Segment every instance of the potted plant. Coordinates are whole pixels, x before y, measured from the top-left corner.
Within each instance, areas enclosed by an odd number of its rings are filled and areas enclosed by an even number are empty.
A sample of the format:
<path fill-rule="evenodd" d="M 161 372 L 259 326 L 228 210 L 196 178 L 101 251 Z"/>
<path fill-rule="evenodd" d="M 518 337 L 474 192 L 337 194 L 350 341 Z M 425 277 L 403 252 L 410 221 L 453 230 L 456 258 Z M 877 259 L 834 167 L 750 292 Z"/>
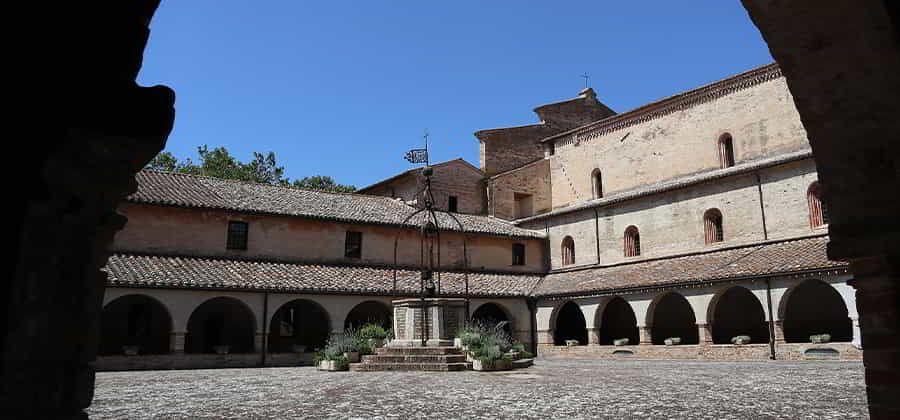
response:
<path fill-rule="evenodd" d="M 339 349 L 332 347 L 326 347 L 326 348 L 316 354 L 315 361 L 318 370 L 325 371 L 340 371 L 347 370 L 349 363 L 347 359 Z"/>
<path fill-rule="evenodd" d="M 681 343 L 681 338 L 679 337 L 669 337 L 664 340 L 664 344 L 667 346 L 677 345 Z"/>
<path fill-rule="evenodd" d="M 330 338 L 326 347 L 340 352 L 349 363 L 358 363 L 360 360 L 360 348 L 362 343 L 356 330 L 352 329 L 346 329 L 343 333 L 334 335 Z"/>
<path fill-rule="evenodd" d="M 219 344 L 220 345 L 215 345 L 214 344 L 213 349 L 216 354 L 223 355 L 228 354 L 230 350 L 230 346 L 229 345 Z"/>
<path fill-rule="evenodd" d="M 628 345 L 629 341 L 629 338 L 619 338 L 613 340 L 613 345 L 616 346 L 623 346 Z"/>
<path fill-rule="evenodd" d="M 123 345 L 122 348 L 124 355 L 129 356 L 134 356 L 139 354 L 139 349 L 141 348 L 137 345 Z"/>
<path fill-rule="evenodd" d="M 578 346 L 579 345 L 579 341 L 577 340 L 573 340 L 569 339 L 571 340 L 565 340 L 565 345 L 568 347 Z"/>
<path fill-rule="evenodd" d="M 511 369 L 512 364 L 512 360 L 509 356 L 505 355 L 500 351 L 498 346 L 480 347 L 476 352 L 472 368 L 477 371 L 489 371 L 506 370 Z"/>
<path fill-rule="evenodd" d="M 741 335 L 733 337 L 732 336 L 731 342 L 736 345 L 743 345 L 748 344 L 751 342 L 751 338 L 749 336 L 745 335 Z"/>
<path fill-rule="evenodd" d="M 291 346 L 292 352 L 297 353 L 304 353 L 306 350 L 307 346 L 303 344 L 294 344 Z"/>
<path fill-rule="evenodd" d="M 812 343 L 821 344 L 830 342 L 831 337 L 830 334 L 825 333 L 827 334 L 819 334 L 811 335 L 809 338 Z"/>
<path fill-rule="evenodd" d="M 371 323 L 367 323 L 360 328 L 357 333 L 360 338 L 366 340 L 368 346 L 373 350 L 376 348 L 382 347 L 388 337 L 388 331 L 379 325 Z"/>

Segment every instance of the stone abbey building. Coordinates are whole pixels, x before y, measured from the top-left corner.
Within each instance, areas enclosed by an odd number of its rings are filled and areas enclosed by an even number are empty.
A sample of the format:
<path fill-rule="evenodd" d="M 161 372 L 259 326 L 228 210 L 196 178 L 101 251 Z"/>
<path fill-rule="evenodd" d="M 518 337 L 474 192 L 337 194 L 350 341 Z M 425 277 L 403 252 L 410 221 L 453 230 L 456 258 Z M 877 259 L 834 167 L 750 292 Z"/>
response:
<path fill-rule="evenodd" d="M 437 288 L 440 296 L 469 297 L 471 317 L 508 321 L 510 332 L 545 356 L 747 359 L 861 358 L 857 311 L 847 265 L 826 258 L 828 214 L 805 132 L 779 67 L 768 65 L 618 114 L 600 102 L 589 88 L 573 99 L 537 107 L 538 124 L 478 131 L 480 168 L 459 159 L 433 165 L 433 186 L 443 230 Z M 422 184 L 421 169 L 412 169 L 351 194 L 321 192 L 145 170 L 137 175 L 138 190 L 118 207 L 130 222 L 115 236 L 102 317 L 100 369 L 129 369 L 288 365 L 311 360 L 311 350 L 323 344 L 328 335 L 371 320 L 390 326 L 392 299 L 417 296 L 419 244 L 415 225 L 405 219 L 415 211 Z M 831 334 L 830 343 L 810 344 L 810 334 Z M 750 335 L 750 344 L 731 344 L 736 335 Z M 682 339 L 680 345 L 663 345 L 670 336 Z M 627 345 L 612 345 L 619 338 L 628 338 Z M 126 347 L 139 355 L 122 355 Z"/>

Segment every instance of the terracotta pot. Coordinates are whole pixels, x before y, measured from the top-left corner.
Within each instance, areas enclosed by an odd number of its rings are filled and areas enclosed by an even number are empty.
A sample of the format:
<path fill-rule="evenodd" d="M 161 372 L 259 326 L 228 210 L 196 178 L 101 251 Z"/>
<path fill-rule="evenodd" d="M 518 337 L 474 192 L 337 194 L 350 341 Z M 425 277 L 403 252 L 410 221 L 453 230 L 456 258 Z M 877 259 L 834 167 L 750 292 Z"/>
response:
<path fill-rule="evenodd" d="M 331 360 L 323 360 L 318 363 L 317 369 L 323 371 L 343 371 L 349 368 L 344 364 L 339 361 Z"/>

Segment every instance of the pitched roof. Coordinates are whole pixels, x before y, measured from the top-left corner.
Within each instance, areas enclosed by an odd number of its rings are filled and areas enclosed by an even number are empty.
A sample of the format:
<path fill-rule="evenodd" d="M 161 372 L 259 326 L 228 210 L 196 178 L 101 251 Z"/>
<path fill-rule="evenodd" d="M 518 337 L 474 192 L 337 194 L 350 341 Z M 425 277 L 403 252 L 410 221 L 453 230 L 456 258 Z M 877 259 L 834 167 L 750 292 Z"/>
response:
<path fill-rule="evenodd" d="M 365 194 L 367 191 L 376 187 L 390 182 L 408 175 L 417 174 L 421 172 L 423 168 L 422 167 L 418 167 L 401 172 L 395 175 L 381 180 L 359 189 L 355 192 L 358 194 Z M 462 158 L 459 158 L 429 165 L 434 168 L 435 167 L 444 166 L 453 163 L 462 163 L 474 171 L 482 174 L 481 170 Z"/>
<path fill-rule="evenodd" d="M 532 293 L 539 296 L 570 295 L 597 293 L 605 291 L 675 285 L 758 276 L 785 274 L 824 269 L 846 267 L 845 263 L 828 260 L 826 253 L 827 235 L 809 238 L 772 242 L 722 250 L 705 253 L 572 271 L 549 273 Z"/>
<path fill-rule="evenodd" d="M 213 258 L 113 254 L 108 260 L 105 270 L 109 273 L 108 285 L 115 286 L 150 287 L 201 289 L 232 289 L 262 291 L 308 293 L 388 294 L 395 290 L 393 281 L 395 270 L 384 267 L 346 266 L 237 260 Z M 473 273 L 469 272 L 470 295 L 479 296 L 525 296 L 536 285 L 540 278 L 538 274 L 517 274 Z M 409 269 L 398 269 L 396 292 L 402 294 L 414 294 L 419 292 L 420 273 Z M 441 287 L 444 294 L 461 295 L 465 289 L 463 274 L 458 272 L 442 272 L 441 277 Z"/>
<path fill-rule="evenodd" d="M 417 210 L 390 197 L 318 191 L 176 173 L 143 170 L 136 175 L 138 190 L 125 200 L 136 203 L 269 214 L 356 223 L 416 227 L 415 220 L 403 222 Z M 436 212 L 440 228 L 455 231 L 521 238 L 541 238 L 545 236 L 542 232 L 519 228 L 508 222 L 488 216 Z"/>

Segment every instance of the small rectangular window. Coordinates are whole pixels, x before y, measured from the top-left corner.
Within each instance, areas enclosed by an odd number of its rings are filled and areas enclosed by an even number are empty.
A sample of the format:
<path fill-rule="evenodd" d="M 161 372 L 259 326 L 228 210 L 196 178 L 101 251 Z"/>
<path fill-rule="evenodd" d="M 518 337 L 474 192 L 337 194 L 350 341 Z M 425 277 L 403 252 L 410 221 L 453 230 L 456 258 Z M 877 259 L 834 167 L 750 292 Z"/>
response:
<path fill-rule="evenodd" d="M 228 227 L 226 248 L 232 250 L 247 250 L 248 234 L 248 225 L 246 222 L 234 221 L 229 221 Z"/>
<path fill-rule="evenodd" d="M 518 266 L 525 265 L 525 244 L 512 244 L 512 265 L 516 265 Z"/>
<path fill-rule="evenodd" d="M 458 211 L 458 204 L 457 197 L 455 196 L 449 196 L 448 203 L 448 211 L 450 212 L 454 212 L 454 213 Z"/>
<path fill-rule="evenodd" d="M 345 258 L 361 258 L 362 240 L 362 233 L 358 232 L 348 231 L 346 232 L 345 249 Z"/>

